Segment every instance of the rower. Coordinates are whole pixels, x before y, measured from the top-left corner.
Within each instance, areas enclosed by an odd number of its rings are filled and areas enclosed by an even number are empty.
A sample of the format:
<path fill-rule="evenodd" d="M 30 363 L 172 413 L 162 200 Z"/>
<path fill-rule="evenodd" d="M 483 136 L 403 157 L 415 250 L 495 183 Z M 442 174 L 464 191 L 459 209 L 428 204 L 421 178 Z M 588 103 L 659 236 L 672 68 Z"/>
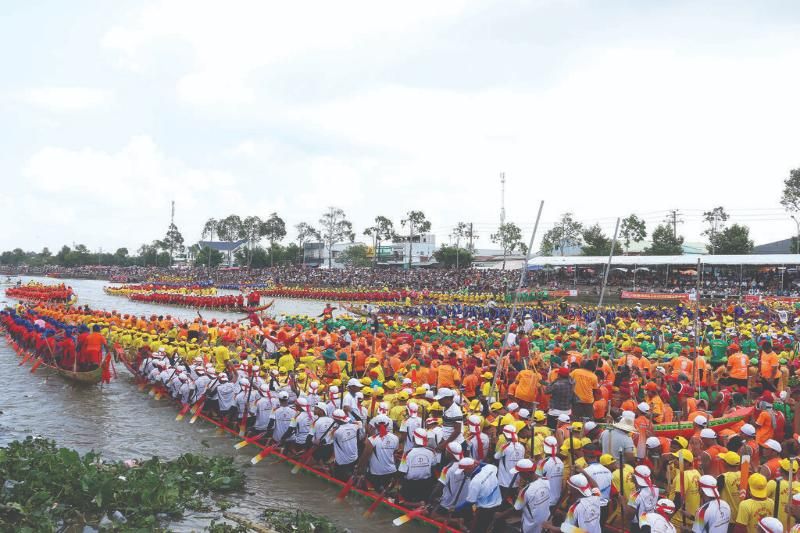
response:
<path fill-rule="evenodd" d="M 550 502 L 551 510 L 559 501 L 561 497 L 564 466 L 563 461 L 557 456 L 558 444 L 555 436 L 546 436 L 543 442 L 543 451 L 545 457 L 536 464 L 536 474 L 550 483 Z"/>
<path fill-rule="evenodd" d="M 400 426 L 400 444 L 403 448 L 403 453 L 408 453 L 414 446 L 413 434 L 416 429 L 423 426 L 422 419 L 418 416 L 419 406 L 414 402 L 409 402 L 406 406 L 406 408 L 408 415 L 403 421 Z"/>
<path fill-rule="evenodd" d="M 467 497 L 467 490 L 466 486 L 468 480 L 463 471 L 458 465 L 459 462 L 464 456 L 461 446 L 456 443 L 452 442 L 448 445 L 448 453 L 451 458 L 450 464 L 443 469 L 439 477 L 439 483 L 431 495 L 430 501 L 435 501 L 440 491 L 441 493 L 438 504 L 434 511 L 434 515 L 452 516 L 455 510 L 465 502 Z"/>
<path fill-rule="evenodd" d="M 270 426 L 274 409 L 280 405 L 277 398 L 271 394 L 268 383 L 263 382 L 258 389 L 258 397 L 255 402 L 254 409 L 255 421 L 253 427 L 253 431 L 258 434 L 267 432 Z"/>
<path fill-rule="evenodd" d="M 404 500 L 412 502 L 425 501 L 432 489 L 435 481 L 433 476 L 434 452 L 427 446 L 428 442 L 427 430 L 418 426 L 413 433 L 414 447 L 404 455 L 399 467 L 399 471 L 405 474 L 404 480 L 401 487 L 401 494 Z"/>
<path fill-rule="evenodd" d="M 506 439 L 506 443 L 494 454 L 494 459 L 498 461 L 498 479 L 500 486 L 502 495 L 504 500 L 511 498 L 515 495 L 519 482 L 518 476 L 511 472 L 518 461 L 524 458 L 525 454 L 525 447 L 518 441 L 516 425 L 511 424 L 503 426 L 503 434 Z"/>
<path fill-rule="evenodd" d="M 343 482 L 352 476 L 358 459 L 358 442 L 362 438 L 364 433 L 360 426 L 352 422 L 349 416 L 341 409 L 335 409 L 332 413 L 332 417 L 337 426 L 333 433 L 334 465 L 333 476 Z"/>
<path fill-rule="evenodd" d="M 226 421 L 231 421 L 236 419 L 237 417 L 235 394 L 235 385 L 230 382 L 227 374 L 221 373 L 219 377 L 219 383 L 216 389 L 216 396 L 218 403 L 218 408 L 220 413 Z"/>
<path fill-rule="evenodd" d="M 456 512 L 460 512 L 473 505 L 477 508 L 472 521 L 470 531 L 488 531 L 496 512 L 500 509 L 502 498 L 498 482 L 496 466 L 479 462 L 472 458 L 463 458 L 458 463 L 468 481 L 467 490 L 467 498 L 461 505 L 456 508 Z"/>
<path fill-rule="evenodd" d="M 548 481 L 536 474 L 536 465 L 529 459 L 525 458 L 518 461 L 513 469 L 514 476 L 518 474 L 522 487 L 512 507 L 498 514 L 497 518 L 504 518 L 511 515 L 515 511 L 522 511 L 522 532 L 541 531 L 543 526 L 550 518 L 550 485 Z"/>
<path fill-rule="evenodd" d="M 249 380 L 245 378 L 240 378 L 237 383 L 241 389 L 235 396 L 235 403 L 239 421 L 243 421 L 246 413 L 248 423 L 252 425 L 253 421 L 251 415 L 253 414 L 252 401 L 251 385 Z"/>
<path fill-rule="evenodd" d="M 579 497 L 578 501 L 570 506 L 560 531 L 569 531 L 573 529 L 568 526 L 577 528 L 588 533 L 601 533 L 602 529 L 600 522 L 601 513 L 600 508 L 600 493 L 594 480 L 583 472 L 570 476 L 567 485 L 572 496 Z"/>
<path fill-rule="evenodd" d="M 703 475 L 699 480 L 699 486 L 703 504 L 695 512 L 693 533 L 727 533 L 732 518 L 731 513 L 731 509 L 728 503 L 721 499 L 717 484 L 717 479 L 710 475 Z"/>
<path fill-rule="evenodd" d="M 387 431 L 392 421 L 385 415 L 378 415 L 375 420 L 378 433 L 366 439 L 364 450 L 360 457 L 356 470 L 361 476 L 366 472 L 368 479 L 376 491 L 383 492 L 392 481 L 397 470 L 394 458 L 394 454 L 399 444 L 398 437 Z"/>
<path fill-rule="evenodd" d="M 333 430 L 331 427 L 334 423 L 333 418 L 327 416 L 324 405 L 317 403 L 312 408 L 315 416 L 315 420 L 312 427 L 313 440 L 313 444 L 317 447 L 313 455 L 314 460 L 321 463 L 327 463 L 333 454 Z"/>
<path fill-rule="evenodd" d="M 470 437 L 467 442 L 467 449 L 469 456 L 474 458 L 478 461 L 483 461 L 489 451 L 490 443 L 490 439 L 488 435 L 481 430 L 483 418 L 476 414 L 472 414 L 467 419 L 467 424 Z"/>
<path fill-rule="evenodd" d="M 274 421 L 273 440 L 276 442 L 281 442 L 289 429 L 292 421 L 296 415 L 296 411 L 289 404 L 289 394 L 285 391 L 280 391 L 278 394 L 279 405 L 273 412 L 272 417 Z"/>
<path fill-rule="evenodd" d="M 671 522 L 672 517 L 676 510 L 676 504 L 667 498 L 662 498 L 657 501 L 654 511 L 647 513 L 640 518 L 640 533 L 676 533 L 676 528 Z M 708 533 L 709 529 L 702 529 L 700 530 Z"/>

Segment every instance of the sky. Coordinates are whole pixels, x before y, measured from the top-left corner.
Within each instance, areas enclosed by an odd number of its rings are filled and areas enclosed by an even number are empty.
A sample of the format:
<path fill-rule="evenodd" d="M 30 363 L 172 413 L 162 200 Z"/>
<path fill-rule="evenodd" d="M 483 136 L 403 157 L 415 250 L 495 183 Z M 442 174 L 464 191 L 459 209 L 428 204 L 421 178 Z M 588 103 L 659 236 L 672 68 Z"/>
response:
<path fill-rule="evenodd" d="M 37 250 L 81 242 L 93 250 L 135 249 L 166 234 L 171 200 L 176 202 L 175 221 L 189 244 L 198 241 L 205 219 L 277 213 L 285 220 L 292 240 L 297 222 L 316 223 L 328 205 L 343 208 L 359 236 L 378 214 L 399 222 L 410 209 L 425 212 L 440 243 L 447 242 L 457 222 L 474 222 L 481 248 L 493 247 L 489 238 L 501 219 L 500 172 L 506 173 L 505 218 L 520 225 L 529 239 L 540 200 L 544 202 L 539 237 L 567 211 L 586 224 L 599 223 L 610 235 L 616 218 L 636 213 L 653 229 L 671 208 L 682 211 L 680 231 L 688 241 L 702 241 L 702 212 L 723 205 L 734 223 L 748 224 L 756 244 L 786 238 L 798 230 L 779 203 L 784 178 L 800 164 L 800 4 L 792 1 L 505 1 L 305 2 L 239 1 L 13 1 L 5 2 L 0 24 L 0 209 L 7 223 L 0 235 L 0 249 Z"/>

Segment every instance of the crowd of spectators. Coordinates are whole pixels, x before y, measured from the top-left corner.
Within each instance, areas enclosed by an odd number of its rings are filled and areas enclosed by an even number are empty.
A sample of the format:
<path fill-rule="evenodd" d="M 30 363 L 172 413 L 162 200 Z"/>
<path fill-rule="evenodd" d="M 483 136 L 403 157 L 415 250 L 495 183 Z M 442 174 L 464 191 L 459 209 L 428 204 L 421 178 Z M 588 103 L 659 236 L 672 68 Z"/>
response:
<path fill-rule="evenodd" d="M 212 282 L 218 287 L 235 289 L 263 287 L 273 285 L 338 288 L 383 289 L 413 289 L 417 290 L 486 292 L 503 293 L 516 287 L 519 280 L 519 270 L 418 268 L 411 269 L 377 268 L 324 269 L 296 266 L 282 266 L 260 269 L 220 268 L 209 271 L 204 268 L 189 268 L 96 266 L 62 267 L 49 265 L 41 267 L 0 267 L 0 275 L 37 275 L 64 278 L 102 279 L 114 282 L 131 283 L 151 281 L 170 282 Z M 731 297 L 750 295 L 800 296 L 800 272 L 795 268 L 753 267 L 707 267 L 702 270 L 700 284 L 702 296 Z M 608 285 L 611 292 L 628 291 L 673 293 L 695 292 L 697 285 L 695 268 L 659 267 L 624 268 L 614 267 L 609 274 Z M 576 289 L 585 294 L 597 294 L 602 283 L 602 267 L 564 267 L 533 270 L 526 276 L 526 287 L 549 290 Z"/>

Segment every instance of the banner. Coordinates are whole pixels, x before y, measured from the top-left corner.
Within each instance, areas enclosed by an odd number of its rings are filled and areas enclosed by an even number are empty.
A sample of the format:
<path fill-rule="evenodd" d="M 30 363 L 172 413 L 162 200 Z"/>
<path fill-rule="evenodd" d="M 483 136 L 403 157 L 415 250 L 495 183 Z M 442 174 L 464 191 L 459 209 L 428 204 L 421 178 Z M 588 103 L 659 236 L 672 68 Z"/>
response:
<path fill-rule="evenodd" d="M 691 296 L 687 293 L 654 293 L 644 292 L 622 291 L 620 298 L 623 299 L 648 300 L 677 300 L 688 301 Z"/>
<path fill-rule="evenodd" d="M 743 299 L 745 303 L 752 304 L 758 304 L 762 298 L 758 295 L 744 295 Z"/>

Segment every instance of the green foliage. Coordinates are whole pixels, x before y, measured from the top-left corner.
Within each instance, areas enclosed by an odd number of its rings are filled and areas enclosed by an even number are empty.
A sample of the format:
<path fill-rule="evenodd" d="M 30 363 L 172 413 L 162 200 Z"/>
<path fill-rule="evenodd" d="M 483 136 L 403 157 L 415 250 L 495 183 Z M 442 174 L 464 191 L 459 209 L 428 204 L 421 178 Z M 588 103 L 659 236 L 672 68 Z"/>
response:
<path fill-rule="evenodd" d="M 24 442 L 15 441 L 0 450 L 0 483 L 11 489 L 0 491 L 0 531 L 54 531 L 62 524 L 80 524 L 84 522 L 95 525 L 105 516 L 118 511 L 126 520 L 125 524 L 116 524 L 119 530 L 156 529 L 158 524 L 157 514 L 179 519 L 184 508 L 212 492 L 230 492 L 243 488 L 244 476 L 229 457 L 203 457 L 187 453 L 171 461 L 161 461 L 157 456 L 129 469 L 123 462 L 103 462 L 98 454 L 91 452 L 81 457 L 76 451 L 57 447 L 53 441 L 28 437 Z"/>
<path fill-rule="evenodd" d="M 605 236 L 598 224 L 594 224 L 594 225 L 584 229 L 582 233 L 584 244 L 582 248 L 582 255 L 587 256 L 605 256 L 609 254 L 611 248 L 612 240 Z"/>
<path fill-rule="evenodd" d="M 581 244 L 581 236 L 583 229 L 582 224 L 574 219 L 573 213 L 563 213 L 559 222 L 552 228 L 545 233 L 540 248 L 540 252 L 544 255 L 552 255 L 555 251 L 559 251 L 563 256 L 565 247 L 576 246 Z"/>
<path fill-rule="evenodd" d="M 276 509 L 268 509 L 264 511 L 264 517 L 269 526 L 279 533 L 345 533 L 346 530 L 340 528 L 328 519 L 305 512 L 297 510 L 293 511 Z"/>
<path fill-rule="evenodd" d="M 722 253 L 716 250 L 715 245 L 718 235 L 724 228 L 725 223 L 729 218 L 729 216 L 723 207 L 717 207 L 709 211 L 703 213 L 704 222 L 709 226 L 701 233 L 709 237 L 709 245 L 706 247 L 711 254 Z"/>
<path fill-rule="evenodd" d="M 780 203 L 788 212 L 795 213 L 800 211 L 800 168 L 790 170 L 789 177 L 784 182 L 784 187 Z"/>
<path fill-rule="evenodd" d="M 448 268 L 459 266 L 457 268 L 469 268 L 473 260 L 473 256 L 471 252 L 464 248 L 458 248 L 454 246 L 443 246 L 435 251 L 433 255 L 437 262 Z"/>
<path fill-rule="evenodd" d="M 329 207 L 319 220 L 322 229 L 321 234 L 322 240 L 328 250 L 328 266 L 331 266 L 332 259 L 333 245 L 343 241 L 353 242 L 355 235 L 352 230 L 352 223 L 346 218 L 346 214 L 342 209 L 334 207 Z"/>
<path fill-rule="evenodd" d="M 350 246 L 350 247 L 343 251 L 339 254 L 338 261 L 348 266 L 359 267 L 371 266 L 372 261 L 369 256 L 369 251 L 366 245 L 360 244 Z"/>
<path fill-rule="evenodd" d="M 645 222 L 634 214 L 632 214 L 622 220 L 620 227 L 620 235 L 625 248 L 626 254 L 632 241 L 636 243 L 643 241 L 647 234 Z"/>
<path fill-rule="evenodd" d="M 490 238 L 492 242 L 500 246 L 503 251 L 503 261 L 502 268 L 505 269 L 505 259 L 508 254 L 518 250 L 522 253 L 527 253 L 527 247 L 522 241 L 522 233 L 520 228 L 512 222 L 508 222 L 500 225 L 498 229 L 497 233 L 492 234 Z"/>
<path fill-rule="evenodd" d="M 207 246 L 201 249 L 197 254 L 195 260 L 195 266 L 208 266 L 209 262 L 209 253 L 210 255 L 210 264 L 213 269 L 224 261 L 224 257 L 222 253 Z"/>
<path fill-rule="evenodd" d="M 652 245 L 644 250 L 644 255 L 683 255 L 683 250 L 682 245 L 684 240 L 682 236 L 675 237 L 671 228 L 667 224 L 656 226 L 652 234 Z"/>
<path fill-rule="evenodd" d="M 725 255 L 748 254 L 752 252 L 754 245 L 753 241 L 749 237 L 749 227 L 742 225 L 734 224 L 729 227 L 723 229 L 717 232 L 710 238 L 710 242 L 707 248 L 711 253 Z"/>

